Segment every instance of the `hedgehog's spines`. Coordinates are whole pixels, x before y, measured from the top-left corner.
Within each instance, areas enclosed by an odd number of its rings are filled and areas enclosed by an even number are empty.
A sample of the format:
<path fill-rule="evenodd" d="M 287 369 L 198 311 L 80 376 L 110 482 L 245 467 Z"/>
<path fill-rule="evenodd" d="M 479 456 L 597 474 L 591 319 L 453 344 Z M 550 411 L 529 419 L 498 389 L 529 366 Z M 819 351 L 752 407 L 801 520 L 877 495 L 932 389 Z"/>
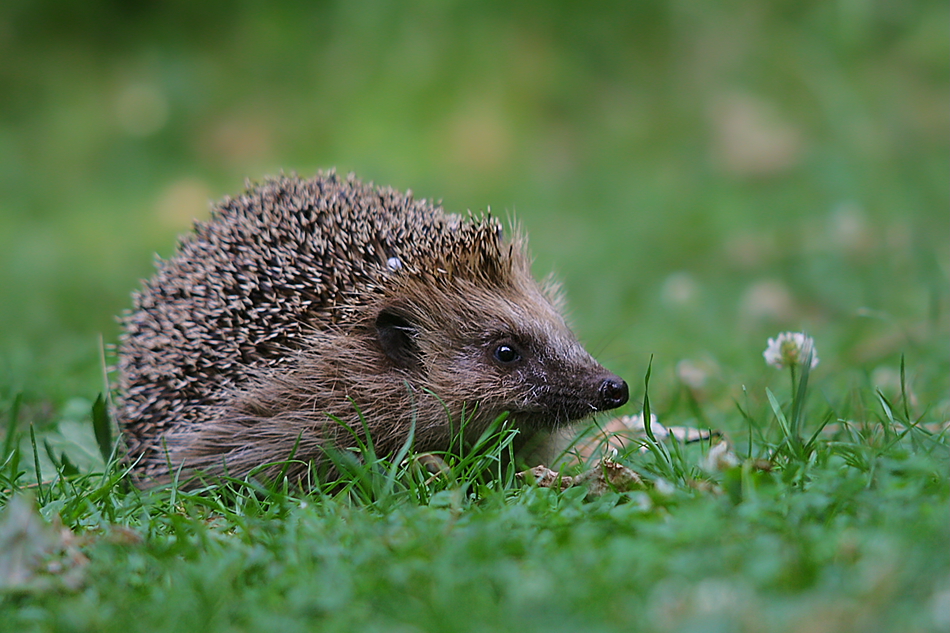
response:
<path fill-rule="evenodd" d="M 210 220 L 196 223 L 193 233 L 181 239 L 176 254 L 166 260 L 156 259 L 157 274 L 133 298 L 135 309 L 121 318 L 125 326 L 120 353 L 125 424 L 129 435 L 144 442 L 158 430 L 197 415 L 220 395 L 222 387 L 242 380 L 245 367 L 278 365 L 286 361 L 286 350 L 300 349 L 305 333 L 348 318 L 368 296 L 378 296 L 390 280 L 427 274 L 441 268 L 478 282 L 498 283 L 508 267 L 492 267 L 498 247 L 483 228 L 495 222 L 490 216 L 464 223 L 426 202 L 392 190 L 362 183 L 351 173 L 342 181 L 333 169 L 305 182 L 283 173 L 258 183 L 248 180 L 243 195 L 225 198 L 213 207 Z M 395 257 L 401 269 L 394 271 L 386 263 Z"/>
<path fill-rule="evenodd" d="M 145 475 L 160 475 L 168 468 L 161 446 L 165 442 L 176 465 L 219 471 L 223 459 L 235 473 L 244 473 L 260 463 L 282 459 L 302 434 L 301 458 L 320 459 L 322 444 L 348 441 L 329 420 L 353 417 L 352 397 L 371 420 L 380 447 L 402 445 L 411 415 L 418 418 L 417 445 L 443 451 L 447 444 L 444 409 L 430 397 L 407 401 L 406 381 L 417 394 L 436 393 L 457 416 L 479 401 L 479 419 L 470 421 L 472 430 L 487 425 L 503 410 L 515 411 L 517 419 L 531 426 L 581 417 L 600 407 L 617 406 L 618 382 L 584 352 L 531 274 L 523 236 L 514 224 L 507 240 L 501 222 L 491 214 L 446 215 L 439 205 L 392 189 L 362 183 L 351 173 L 342 180 L 332 169 L 306 181 L 282 174 L 248 186 L 241 196 L 224 198 L 166 260 L 158 260 L 156 273 L 133 298 L 133 310 L 124 315 L 119 357 L 121 403 L 117 411 L 132 455 Z M 500 340 L 537 355 L 535 365 L 511 373 L 494 363 L 491 346 Z M 604 405 L 600 381 L 606 374 L 615 397 Z"/>

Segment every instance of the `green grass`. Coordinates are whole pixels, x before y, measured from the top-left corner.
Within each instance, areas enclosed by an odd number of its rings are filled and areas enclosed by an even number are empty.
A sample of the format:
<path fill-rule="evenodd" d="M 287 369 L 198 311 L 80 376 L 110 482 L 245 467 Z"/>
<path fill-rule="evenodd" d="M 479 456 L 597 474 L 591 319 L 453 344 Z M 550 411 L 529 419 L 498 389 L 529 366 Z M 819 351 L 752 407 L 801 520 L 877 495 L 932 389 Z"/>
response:
<path fill-rule="evenodd" d="M 536 630 L 814 630 L 939 630 L 946 620 L 948 509 L 948 436 L 923 429 L 921 419 L 906 419 L 905 398 L 891 403 L 881 394 L 862 392 L 852 397 L 876 402 L 876 412 L 863 420 L 850 419 L 849 404 L 815 407 L 803 419 L 805 435 L 792 435 L 776 420 L 791 414 L 795 401 L 763 415 L 742 415 L 749 437 L 734 439 L 740 462 L 721 470 L 700 468 L 707 446 L 661 444 L 620 457 L 644 476 L 646 487 L 587 500 L 583 487 L 559 491 L 520 484 L 500 464 L 511 436 L 502 429 L 487 438 L 481 450 L 449 464 L 439 478 L 422 477 L 413 460 L 374 458 L 367 447 L 364 463 L 339 482 L 296 493 L 283 482 L 223 481 L 192 492 L 171 488 L 142 492 L 131 486 L 115 460 L 102 472 L 50 473 L 39 486 L 23 471 L 31 456 L 14 447 L 0 471 L 4 492 L 31 490 L 45 518 L 55 514 L 78 535 L 40 552 L 35 579 L 7 588 L 1 604 L 15 630 L 311 630 Z M 822 432 L 815 424 L 831 419 L 840 427 Z M 13 529 L 9 519 L 0 524 L 0 539 Z"/>
<path fill-rule="evenodd" d="M 78 3 L 11 0 L 0 5 L 0 411 L 0 628 L 15 630 L 350 630 L 945 631 L 950 624 L 950 535 L 947 421 L 950 417 L 950 187 L 948 9 L 945 2 L 609 2 L 596 8 L 564 2 L 493 3 L 360 1 L 325 3 L 168 2 L 135 8 L 102 0 Z M 278 482 L 211 482 L 201 491 L 134 489 L 107 446 L 97 396 L 105 391 L 101 357 L 118 338 L 115 316 L 130 305 L 130 292 L 210 201 L 239 191 L 245 177 L 331 167 L 443 201 L 447 211 L 485 210 L 516 217 L 529 234 L 539 277 L 554 269 L 566 287 L 573 325 L 591 352 L 632 385 L 628 415 L 649 407 L 662 424 L 717 429 L 730 441 L 739 465 L 707 470 L 710 446 L 663 444 L 618 457 L 646 481 L 646 487 L 587 499 L 583 490 L 554 491 L 527 485 L 504 468 L 504 431 L 479 452 L 448 460 L 448 474 L 428 482 L 413 461 L 365 454 L 342 485 L 297 490 Z M 783 331 L 807 331 L 822 362 L 804 379 L 764 364 L 765 340 Z M 17 568 L 12 552 L 40 552 L 38 561 Z M 38 573 L 10 585 L 14 570 Z"/>

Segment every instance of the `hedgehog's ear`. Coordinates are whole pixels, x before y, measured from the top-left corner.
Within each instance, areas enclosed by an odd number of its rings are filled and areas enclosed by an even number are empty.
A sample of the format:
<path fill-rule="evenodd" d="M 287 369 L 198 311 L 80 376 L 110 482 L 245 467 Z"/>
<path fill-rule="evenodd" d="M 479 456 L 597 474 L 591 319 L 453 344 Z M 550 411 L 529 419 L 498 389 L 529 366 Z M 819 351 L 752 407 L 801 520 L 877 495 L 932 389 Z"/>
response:
<path fill-rule="evenodd" d="M 378 315 L 375 322 L 377 339 L 383 351 L 397 366 L 408 369 L 413 369 L 418 367 L 420 363 L 420 352 L 415 340 L 418 329 L 407 317 L 391 308 L 384 308 Z"/>

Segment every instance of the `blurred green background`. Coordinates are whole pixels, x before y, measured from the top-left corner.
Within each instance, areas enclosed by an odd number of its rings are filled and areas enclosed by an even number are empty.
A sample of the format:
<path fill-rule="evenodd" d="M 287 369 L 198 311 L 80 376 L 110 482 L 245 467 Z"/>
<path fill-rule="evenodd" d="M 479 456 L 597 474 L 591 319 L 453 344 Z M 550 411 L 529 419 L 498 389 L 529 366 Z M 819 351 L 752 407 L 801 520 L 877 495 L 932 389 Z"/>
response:
<path fill-rule="evenodd" d="M 245 180 L 292 170 L 304 176 L 329 167 L 443 202 L 447 211 L 486 210 L 516 217 L 529 233 L 539 276 L 554 270 L 565 283 L 573 322 L 590 350 L 636 385 L 653 353 L 657 399 L 672 398 L 679 380 L 731 398 L 739 385 L 763 376 L 765 338 L 785 329 L 805 329 L 815 336 L 826 376 L 855 369 L 885 384 L 905 352 L 913 378 L 945 392 L 947 369 L 947 284 L 950 255 L 950 162 L 948 8 L 946 1 L 871 0 L 603 2 L 599 3 L 415 1 L 271 2 L 84 0 L 6 0 L 0 4 L 0 402 L 22 391 L 37 420 L 73 396 L 93 397 L 101 387 L 98 337 L 116 341 L 115 315 L 130 306 L 129 294 L 152 270 L 154 252 L 166 257 L 194 218 L 206 217 L 209 201 L 240 192 Z"/>

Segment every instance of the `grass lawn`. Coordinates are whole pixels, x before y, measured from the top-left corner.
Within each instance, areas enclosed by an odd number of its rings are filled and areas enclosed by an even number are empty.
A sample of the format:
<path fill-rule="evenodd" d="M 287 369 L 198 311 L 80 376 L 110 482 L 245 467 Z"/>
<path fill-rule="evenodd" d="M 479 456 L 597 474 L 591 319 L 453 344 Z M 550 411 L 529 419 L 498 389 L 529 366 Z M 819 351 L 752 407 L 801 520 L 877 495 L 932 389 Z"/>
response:
<path fill-rule="evenodd" d="M 950 222 L 949 11 L 942 2 L 609 3 L 593 9 L 565 2 L 485 3 L 167 3 L 139 7 L 100 0 L 76 4 L 13 0 L 0 9 L 0 392 L 0 629 L 14 631 L 946 631 L 950 625 Z M 538 277 L 554 270 L 567 290 L 571 323 L 590 351 L 631 386 L 631 400 L 619 414 L 654 413 L 660 425 L 715 429 L 722 438 L 685 445 L 668 439 L 615 456 L 644 483 L 592 496 L 583 486 L 557 490 L 528 482 L 501 466 L 511 435 L 502 425 L 479 452 L 447 457 L 448 472 L 429 481 L 408 459 L 367 456 L 341 483 L 300 488 L 255 480 L 212 482 L 200 490 L 134 488 L 126 477 L 103 401 L 119 315 L 139 281 L 151 274 L 153 251 L 167 257 L 194 217 L 206 217 L 208 201 L 239 192 L 244 178 L 295 170 L 303 176 L 328 166 L 441 201 L 448 212 L 485 211 L 516 217 L 530 237 Z M 808 372 L 771 367 L 763 356 L 768 340 L 787 330 L 812 336 L 820 362 Z"/>

